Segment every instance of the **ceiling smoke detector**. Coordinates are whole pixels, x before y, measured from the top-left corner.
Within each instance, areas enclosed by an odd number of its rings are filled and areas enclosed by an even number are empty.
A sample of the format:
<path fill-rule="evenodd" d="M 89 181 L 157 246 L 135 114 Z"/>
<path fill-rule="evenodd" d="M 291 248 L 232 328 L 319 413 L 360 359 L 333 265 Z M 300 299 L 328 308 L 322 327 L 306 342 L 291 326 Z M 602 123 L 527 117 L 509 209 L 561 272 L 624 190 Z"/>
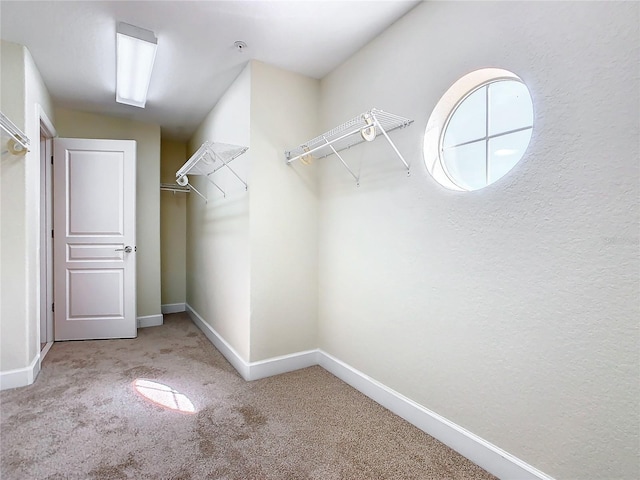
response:
<path fill-rule="evenodd" d="M 234 46 L 238 52 L 243 52 L 247 49 L 247 45 L 245 42 L 241 41 L 236 41 L 235 43 L 234 41 Z"/>

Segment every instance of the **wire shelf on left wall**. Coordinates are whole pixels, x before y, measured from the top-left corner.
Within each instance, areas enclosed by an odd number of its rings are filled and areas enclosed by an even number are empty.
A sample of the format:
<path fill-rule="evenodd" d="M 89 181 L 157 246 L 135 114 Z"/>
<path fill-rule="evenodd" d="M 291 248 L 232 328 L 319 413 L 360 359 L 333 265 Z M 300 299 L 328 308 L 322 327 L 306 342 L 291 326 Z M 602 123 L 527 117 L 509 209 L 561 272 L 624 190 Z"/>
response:
<path fill-rule="evenodd" d="M 5 115 L 0 111 L 0 126 L 4 132 L 9 135 L 6 145 L 5 144 L 4 139 L 2 143 L 2 153 L 10 153 L 13 155 L 23 155 L 27 153 L 30 142 L 29 138 Z M 4 151 L 6 146 L 6 152 Z"/>
<path fill-rule="evenodd" d="M 194 191 L 207 202 L 207 198 L 189 183 L 188 175 L 199 175 L 206 176 L 209 182 L 212 183 L 226 198 L 226 192 L 217 184 L 212 180 L 212 175 L 222 168 L 228 169 L 244 186 L 248 191 L 248 185 L 229 164 L 235 159 L 247 151 L 249 147 L 206 141 L 201 146 L 192 156 L 176 173 L 176 182 L 179 186 L 188 187 Z"/>

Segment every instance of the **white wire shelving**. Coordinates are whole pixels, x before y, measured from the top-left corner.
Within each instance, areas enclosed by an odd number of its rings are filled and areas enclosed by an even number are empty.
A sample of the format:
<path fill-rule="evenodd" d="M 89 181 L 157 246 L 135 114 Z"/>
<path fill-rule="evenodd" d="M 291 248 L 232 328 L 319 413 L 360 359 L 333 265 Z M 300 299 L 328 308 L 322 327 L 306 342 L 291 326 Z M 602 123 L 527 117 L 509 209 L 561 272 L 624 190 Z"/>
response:
<path fill-rule="evenodd" d="M 7 152 L 15 155 L 22 155 L 27 153 L 30 142 L 29 138 L 5 115 L 0 111 L 0 127 L 9 137 L 5 146 L 4 138 L 3 137 L 2 146 L 2 154 Z"/>
<path fill-rule="evenodd" d="M 201 146 L 192 156 L 176 173 L 176 182 L 178 187 L 188 188 L 194 191 L 207 202 L 207 197 L 197 190 L 194 186 L 189 183 L 188 175 L 197 175 L 206 176 L 209 182 L 212 183 L 226 198 L 226 192 L 217 184 L 212 180 L 212 175 L 223 168 L 228 169 L 244 186 L 247 191 L 248 185 L 229 164 L 235 159 L 247 151 L 248 147 L 206 141 Z"/>
<path fill-rule="evenodd" d="M 375 140 L 379 135 L 383 135 L 400 159 L 410 175 L 410 167 L 387 133 L 400 128 L 404 128 L 412 124 L 413 120 L 373 108 L 357 116 L 325 133 L 306 142 L 293 149 L 285 151 L 286 163 L 290 165 L 294 161 L 298 160 L 305 164 L 309 164 L 314 159 L 321 159 L 330 155 L 335 154 L 359 185 L 359 178 L 348 165 L 339 152 L 350 148 L 363 142 Z"/>

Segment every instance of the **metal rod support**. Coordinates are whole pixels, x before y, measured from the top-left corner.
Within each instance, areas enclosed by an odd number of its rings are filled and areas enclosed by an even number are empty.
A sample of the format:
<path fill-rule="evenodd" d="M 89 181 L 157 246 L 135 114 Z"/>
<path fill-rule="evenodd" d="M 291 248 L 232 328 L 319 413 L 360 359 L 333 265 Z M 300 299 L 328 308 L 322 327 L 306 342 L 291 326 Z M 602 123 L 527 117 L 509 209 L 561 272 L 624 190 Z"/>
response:
<path fill-rule="evenodd" d="M 384 129 L 381 125 L 376 116 L 372 114 L 375 123 L 389 143 L 392 147 L 395 152 L 401 160 L 405 166 L 407 170 L 407 172 L 410 172 L 410 168 L 408 164 L 404 158 L 390 138 Z"/>
<path fill-rule="evenodd" d="M 359 179 L 353 172 L 345 161 L 342 157 L 328 141 L 327 143 L 333 152 L 340 160 L 344 166 L 349 172 L 356 181 L 356 182 L 359 187 Z"/>
<path fill-rule="evenodd" d="M 196 189 L 193 185 L 189 184 L 189 188 L 196 192 L 205 202 L 206 203 L 208 203 L 208 201 L 206 197 Z"/>
<path fill-rule="evenodd" d="M 208 176 L 207 177 L 208 181 L 216 187 L 216 188 L 224 195 L 222 196 L 226 198 L 226 194 L 224 190 L 220 187 Z"/>
<path fill-rule="evenodd" d="M 245 187 L 245 190 L 248 190 L 248 186 L 246 182 L 228 165 L 228 161 L 227 163 L 222 156 L 217 156 L 223 164 Z M 212 173 L 206 176 L 208 177 L 217 170 L 214 170 Z M 210 151 L 210 153 L 212 153 L 215 157 L 215 152 Z"/>

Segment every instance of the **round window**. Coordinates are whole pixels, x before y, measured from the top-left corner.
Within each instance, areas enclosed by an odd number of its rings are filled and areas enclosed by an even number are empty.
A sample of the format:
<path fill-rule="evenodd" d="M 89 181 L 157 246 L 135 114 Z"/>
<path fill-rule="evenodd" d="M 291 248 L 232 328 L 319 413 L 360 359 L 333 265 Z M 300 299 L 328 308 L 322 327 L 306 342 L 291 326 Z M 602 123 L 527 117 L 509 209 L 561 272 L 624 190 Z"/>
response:
<path fill-rule="evenodd" d="M 503 69 L 482 69 L 464 76 L 448 90 L 439 102 L 429 120 L 425 135 L 424 155 L 428 170 L 440 184 L 450 189 L 466 191 L 477 190 L 493 183 L 508 173 L 522 159 L 531 138 L 533 125 L 533 105 L 529 91 L 519 77 Z"/>

